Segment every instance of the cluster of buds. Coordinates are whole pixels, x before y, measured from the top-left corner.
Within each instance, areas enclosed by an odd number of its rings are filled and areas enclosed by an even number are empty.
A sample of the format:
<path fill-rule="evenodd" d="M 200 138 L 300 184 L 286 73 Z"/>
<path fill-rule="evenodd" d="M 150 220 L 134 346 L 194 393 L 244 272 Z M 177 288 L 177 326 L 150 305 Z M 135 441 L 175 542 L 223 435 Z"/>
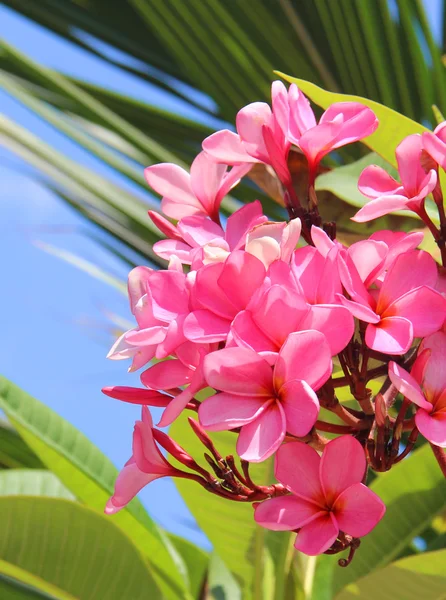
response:
<path fill-rule="evenodd" d="M 331 151 L 372 134 L 379 124 L 372 110 L 356 102 L 335 103 L 327 109 L 318 124 L 308 101 L 296 86 L 272 85 L 272 108 L 264 103 L 251 103 L 237 114 L 237 134 L 224 129 L 207 138 L 189 173 L 173 163 L 150 166 L 145 172 L 148 184 L 162 196 L 162 214 L 148 213 L 167 239 L 154 244 L 154 252 L 169 263 L 165 271 L 138 266 L 129 275 L 128 291 L 136 327 L 124 333 L 110 350 L 109 359 L 132 359 L 131 372 L 146 367 L 141 374 L 142 388 L 110 387 L 102 390 L 111 397 L 142 406 L 142 420 L 135 424 L 132 456 L 119 475 L 114 493 L 105 510 L 110 514 L 122 509 L 147 483 L 164 476 L 187 478 L 226 500 L 255 503 L 255 522 L 267 529 L 297 531 L 295 548 L 309 555 L 350 551 L 340 564 L 349 565 L 360 539 L 371 531 L 386 513 L 384 503 L 366 486 L 368 469 L 385 472 L 408 455 L 420 434 L 428 440 L 446 476 L 446 277 L 430 254 L 418 249 L 424 233 L 379 231 L 347 248 L 336 240 L 336 224 L 324 222 L 319 214 L 314 183 L 321 159 Z M 443 123 L 434 133 L 407 136 L 396 149 L 401 183 L 374 165 L 360 175 L 359 188 L 371 200 L 353 218 L 360 223 L 403 208 L 416 212 L 433 234 L 445 263 L 446 220 L 437 169 L 446 167 L 446 130 Z M 276 176 L 290 220 L 271 223 L 263 213 L 259 200 L 241 207 L 222 224 L 219 210 L 222 199 L 257 163 L 262 163 Z M 195 413 L 199 420 L 188 418 L 191 428 L 203 445 L 207 470 L 165 433 L 153 427 L 148 406 L 165 408 L 158 426 L 168 427 L 184 410 Z M 304 155 L 309 167 L 306 194 L 298 193 L 288 166 L 292 147 Z M 274 457 L 276 483 L 260 486 L 251 479 L 248 465 Z M 207 432 L 227 430 L 235 433 L 237 456 L 221 456 Z M 438 207 L 440 227 L 436 227 L 425 210 L 425 199 L 431 192 Z M 339 402 L 337 390 L 348 387 L 356 406 Z M 321 419 L 321 407 L 339 417 L 337 424 Z M 162 448 L 188 470 L 171 465 L 161 452 Z M 381 390 L 374 396 L 370 387 L 375 379 Z"/>

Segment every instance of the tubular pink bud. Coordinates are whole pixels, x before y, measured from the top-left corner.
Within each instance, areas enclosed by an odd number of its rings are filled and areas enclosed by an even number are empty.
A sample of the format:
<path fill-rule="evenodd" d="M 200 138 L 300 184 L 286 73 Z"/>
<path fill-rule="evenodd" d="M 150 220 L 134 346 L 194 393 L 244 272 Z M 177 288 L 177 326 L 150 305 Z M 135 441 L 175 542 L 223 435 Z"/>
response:
<path fill-rule="evenodd" d="M 166 407 L 172 399 L 172 397 L 154 390 L 124 386 L 107 386 L 102 388 L 102 392 L 109 397 L 133 404 L 141 405 L 145 405 L 157 407 Z"/>

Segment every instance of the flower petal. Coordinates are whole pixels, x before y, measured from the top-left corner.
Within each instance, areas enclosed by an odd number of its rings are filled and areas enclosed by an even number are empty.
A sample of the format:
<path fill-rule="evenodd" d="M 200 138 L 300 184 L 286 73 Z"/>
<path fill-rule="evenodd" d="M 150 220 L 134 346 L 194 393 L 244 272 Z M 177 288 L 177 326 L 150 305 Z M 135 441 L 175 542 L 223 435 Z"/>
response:
<path fill-rule="evenodd" d="M 398 210 L 403 210 L 407 209 L 408 197 L 401 195 L 396 194 L 392 195 L 384 195 L 369 202 L 362 207 L 351 219 L 356 222 L 361 223 L 369 221 L 380 217 Z"/>
<path fill-rule="evenodd" d="M 238 437 L 236 449 L 240 458 L 252 462 L 261 462 L 272 456 L 280 446 L 286 434 L 286 421 L 284 412 L 279 402 L 272 402 L 257 418 L 248 424 L 243 426 Z"/>
<path fill-rule="evenodd" d="M 329 442 L 324 449 L 320 465 L 320 476 L 322 485 L 327 501 L 330 505 L 337 497 L 340 494 L 351 485 L 361 482 L 365 472 L 366 466 L 366 460 L 364 450 L 360 443 L 354 438 L 348 435 L 344 435 Z"/>
<path fill-rule="evenodd" d="M 294 546 L 297 550 L 311 556 L 315 556 L 324 553 L 335 541 L 339 533 L 339 529 L 335 517 L 330 513 L 323 513 L 311 522 L 303 526 L 297 536 Z"/>
<path fill-rule="evenodd" d="M 219 316 L 207 310 L 198 310 L 190 313 L 186 318 L 184 324 L 184 334 L 187 339 L 196 342 L 206 342 L 208 343 L 222 341 L 226 340 L 230 327 L 230 321 Z"/>
<path fill-rule="evenodd" d="M 386 508 L 381 499 L 371 490 L 361 483 L 355 483 L 343 491 L 336 501 L 333 507 L 334 514 L 339 527 L 343 532 L 354 537 L 361 537 L 367 535 L 375 527 L 385 514 Z"/>
<path fill-rule="evenodd" d="M 137 494 L 141 489 L 151 482 L 163 476 L 162 474 L 151 474 L 142 472 L 137 466 L 134 461 L 129 461 L 120 472 L 116 480 L 115 485 L 114 493 L 107 503 L 105 513 L 109 515 L 116 513 L 126 506 Z"/>
<path fill-rule="evenodd" d="M 228 130 L 220 130 L 206 138 L 202 144 L 203 150 L 211 156 L 217 161 L 230 165 L 248 162 L 258 162 L 258 160 L 248 154 L 241 140 L 240 136 Z"/>
<path fill-rule="evenodd" d="M 367 346 L 372 349 L 381 352 L 393 355 L 401 355 L 408 351 L 413 341 L 413 330 L 411 322 L 401 317 L 390 317 L 381 320 L 378 324 L 369 324 L 366 330 L 365 339 Z"/>
<path fill-rule="evenodd" d="M 420 386 L 410 373 L 393 361 L 392 360 L 389 364 L 388 374 L 391 381 L 401 394 L 418 406 L 424 409 L 428 412 L 432 412 L 432 404 L 426 400 L 421 390 Z"/>
<path fill-rule="evenodd" d="M 402 188 L 401 184 L 397 181 L 381 167 L 374 165 L 370 165 L 363 170 L 358 181 L 358 190 L 364 195 L 369 198 L 378 198 L 382 196 L 387 196 L 396 194 L 401 192 Z"/>
<path fill-rule="evenodd" d="M 276 455 L 275 462 L 275 475 L 278 481 L 284 485 L 299 497 L 324 507 L 325 499 L 320 481 L 319 470 L 321 458 L 315 449 L 301 442 L 291 442 L 285 444 L 280 447 Z"/>
<path fill-rule="evenodd" d="M 268 406 L 268 399 L 265 403 L 265 398 L 252 398 L 248 396 L 239 396 L 222 392 L 210 397 L 201 403 L 199 409 L 198 413 L 201 425 L 211 431 L 217 431 L 228 430 L 243 426 L 257 418 Z"/>
<path fill-rule="evenodd" d="M 286 419 L 286 428 L 288 433 L 297 437 L 302 437 L 307 435 L 316 422 L 319 412 L 319 402 L 316 394 L 308 384 L 304 381 L 293 380 L 286 383 L 280 390 L 280 401 L 285 413 Z"/>
<path fill-rule="evenodd" d="M 315 505 L 297 497 L 290 495 L 291 496 L 278 497 L 269 499 L 257 504 L 255 508 L 254 519 L 260 525 L 268 529 L 275 531 L 290 531 L 299 528 L 315 519 L 320 513 Z"/>
<path fill-rule="evenodd" d="M 141 380 L 142 384 L 151 389 L 172 389 L 188 383 L 193 372 L 179 360 L 175 359 L 171 359 L 166 361 L 160 362 L 152 366 L 141 374 Z"/>
<path fill-rule="evenodd" d="M 323 304 L 312 306 L 300 325 L 300 328 L 306 330 L 315 330 L 323 333 L 329 345 L 331 355 L 335 356 L 346 347 L 353 335 L 355 326 L 352 315 L 346 307 L 332 304 L 323 305 Z"/>
<path fill-rule="evenodd" d="M 421 434 L 429 441 L 433 444 L 446 449 L 446 411 L 436 412 L 434 414 L 430 414 L 423 409 L 419 409 L 415 416 L 415 423 Z"/>
<path fill-rule="evenodd" d="M 242 310 L 246 308 L 254 293 L 261 285 L 266 275 L 266 271 L 264 266 L 260 260 L 246 252 L 239 250 L 231 253 L 224 264 L 221 274 L 218 279 L 218 284 L 232 303 L 238 310 Z"/>
<path fill-rule="evenodd" d="M 204 151 L 197 155 L 192 163 L 190 171 L 190 182 L 192 190 L 196 197 L 200 202 L 203 207 L 203 212 L 206 212 L 209 216 L 213 215 L 215 207 L 215 201 L 222 181 L 227 169 L 227 165 L 217 163 Z"/>
<path fill-rule="evenodd" d="M 436 291 L 426 286 L 422 286 L 406 293 L 388 307 L 382 317 L 399 316 L 409 320 L 412 324 L 414 337 L 424 337 L 436 332 L 441 326 L 446 318 L 446 298 Z"/>

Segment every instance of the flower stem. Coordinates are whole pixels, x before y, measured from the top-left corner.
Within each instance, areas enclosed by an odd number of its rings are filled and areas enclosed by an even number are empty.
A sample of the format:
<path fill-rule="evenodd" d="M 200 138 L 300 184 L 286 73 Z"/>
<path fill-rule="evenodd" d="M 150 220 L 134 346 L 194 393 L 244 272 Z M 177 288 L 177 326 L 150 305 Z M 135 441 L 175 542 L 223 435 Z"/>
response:
<path fill-rule="evenodd" d="M 436 459 L 440 467 L 445 478 L 446 478 L 446 454 L 444 450 L 440 447 L 430 443 L 431 448 Z"/>

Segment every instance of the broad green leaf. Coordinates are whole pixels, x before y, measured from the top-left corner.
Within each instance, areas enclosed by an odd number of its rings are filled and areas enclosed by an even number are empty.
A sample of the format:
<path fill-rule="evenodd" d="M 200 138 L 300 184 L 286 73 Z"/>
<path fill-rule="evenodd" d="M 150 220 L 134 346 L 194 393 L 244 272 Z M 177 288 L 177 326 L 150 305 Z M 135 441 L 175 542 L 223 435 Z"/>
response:
<path fill-rule="evenodd" d="M 242 600 L 242 594 L 238 584 L 234 577 L 225 564 L 217 554 L 213 552 L 210 560 L 207 581 L 209 600 Z"/>
<path fill-rule="evenodd" d="M 75 500 L 75 496 L 69 491 L 51 471 L 35 469 L 10 469 L 5 471 L 0 472 L 0 496 L 19 496 L 23 495 L 30 496 L 40 496 L 60 498 Z"/>
<path fill-rule="evenodd" d="M 378 589 L 380 600 L 444 600 L 446 596 L 446 549 L 441 551 L 424 553 L 397 561 L 347 586 L 341 593 L 336 596 L 335 600 L 376 600 Z"/>
<path fill-rule="evenodd" d="M 253 581 L 256 561 L 255 545 L 259 537 L 263 536 L 264 530 L 256 525 L 253 518 L 253 510 L 251 504 L 236 502 L 219 497 L 205 490 L 196 483 L 184 479 L 175 479 L 176 485 L 200 527 L 207 536 L 219 556 L 234 574 L 239 577 L 244 586 L 250 586 Z M 200 457 L 207 451 L 195 435 L 184 417 L 180 417 L 171 426 L 169 433 L 180 445 L 206 468 L 210 468 L 204 460 L 200 461 Z M 236 434 L 229 432 L 219 432 L 210 434 L 218 450 L 222 456 L 235 455 Z M 270 468 L 268 461 L 254 466 L 250 470 L 254 481 L 259 484 L 264 484 L 270 479 L 269 483 L 274 480 L 268 473 Z"/>
<path fill-rule="evenodd" d="M 0 559 L 0 597 L 4 600 L 77 600 L 74 596 L 33 574 L 15 565 Z"/>
<path fill-rule="evenodd" d="M 428 444 L 424 445 L 403 461 L 388 472 L 379 475 L 372 484 L 371 487 L 385 503 L 387 508 L 385 516 L 372 532 L 361 540 L 361 545 L 348 568 L 334 567 L 334 592 L 338 591 L 350 583 L 378 568 L 384 567 L 397 557 L 405 547 L 431 523 L 434 517 L 446 509 L 446 482 Z"/>
<path fill-rule="evenodd" d="M 44 463 L 77 498 L 88 506 L 102 513 L 108 497 L 112 494 L 117 471 L 110 461 L 78 430 L 51 410 L 5 379 L 0 378 L 0 405 L 18 432 Z M 114 523 L 130 536 L 138 549 L 148 557 L 158 583 L 167 597 L 175 598 L 182 592 L 186 593 L 186 574 L 184 564 L 165 536 L 164 532 L 152 521 L 139 502 L 134 500 L 127 508 L 110 518 Z"/>
<path fill-rule="evenodd" d="M 102 598 L 109 600 L 161 598 L 156 588 L 145 558 L 135 547 L 129 537 L 110 520 L 94 511 L 68 500 L 38 497 L 0 497 L 0 510 L 2 517 L 2 534 L 0 538 L 0 559 L 27 571 L 81 600 L 95 600 Z"/>
<path fill-rule="evenodd" d="M 42 462 L 17 433 L 7 421 L 0 421 L 0 464 L 2 468 L 15 469 L 22 468 L 29 469 L 33 468 L 40 469 L 45 468 Z"/>
<path fill-rule="evenodd" d="M 333 103 L 337 102 L 354 101 L 359 102 L 371 108 L 379 119 L 379 126 L 374 134 L 362 140 L 364 144 L 377 153 L 387 162 L 396 167 L 395 149 L 404 138 L 413 133 L 423 133 L 427 128 L 390 108 L 369 99 L 347 94 L 341 94 L 327 91 L 310 82 L 277 72 L 277 74 L 290 83 L 294 83 L 315 103 L 325 109 Z"/>
<path fill-rule="evenodd" d="M 170 533 L 166 536 L 181 556 L 186 566 L 189 579 L 189 588 L 192 599 L 199 598 L 203 587 L 210 561 L 209 554 L 186 539 Z"/>

